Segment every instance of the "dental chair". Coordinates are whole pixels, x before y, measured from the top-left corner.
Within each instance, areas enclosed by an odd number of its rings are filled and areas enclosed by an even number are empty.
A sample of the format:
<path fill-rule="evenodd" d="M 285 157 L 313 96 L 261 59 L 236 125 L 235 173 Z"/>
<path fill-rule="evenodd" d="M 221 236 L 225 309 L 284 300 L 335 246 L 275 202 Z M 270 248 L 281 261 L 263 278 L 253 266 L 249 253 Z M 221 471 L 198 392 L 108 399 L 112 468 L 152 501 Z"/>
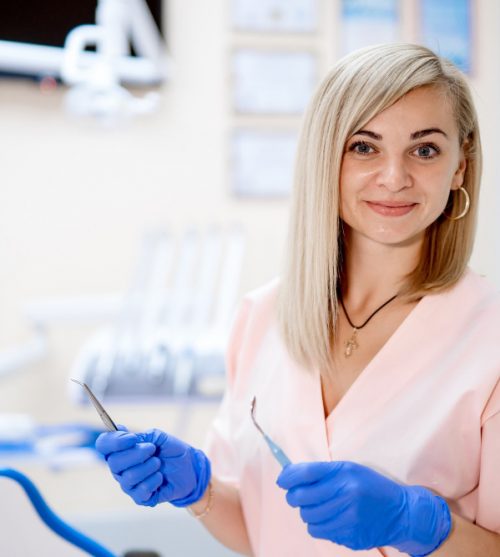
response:
<path fill-rule="evenodd" d="M 82 557 L 90 555 L 94 557 L 117 557 L 115 554 L 66 523 L 51 510 L 36 487 L 27 476 L 17 470 L 9 468 L 0 468 L 0 504 L 2 508 L 0 532 L 0 555 L 12 557 Z"/>
<path fill-rule="evenodd" d="M 79 353 L 70 376 L 88 384 L 99 399 L 105 402 L 143 402 L 177 400 L 186 404 L 191 401 L 219 400 L 224 393 L 225 373 L 224 359 L 226 344 L 238 296 L 245 248 L 245 233 L 241 226 L 233 225 L 227 228 L 212 226 L 206 229 L 188 228 L 177 243 L 164 231 L 155 231 L 145 236 L 134 278 L 111 326 L 104 327 L 93 335 Z M 77 403 L 88 403 L 85 395 L 71 384 L 70 396 Z"/>

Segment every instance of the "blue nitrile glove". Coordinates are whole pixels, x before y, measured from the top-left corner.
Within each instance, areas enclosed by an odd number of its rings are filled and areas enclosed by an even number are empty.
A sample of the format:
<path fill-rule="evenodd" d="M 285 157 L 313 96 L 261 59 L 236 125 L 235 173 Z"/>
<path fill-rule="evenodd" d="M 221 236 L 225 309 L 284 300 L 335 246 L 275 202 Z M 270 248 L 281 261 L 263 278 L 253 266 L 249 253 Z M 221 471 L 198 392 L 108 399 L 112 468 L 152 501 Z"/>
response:
<path fill-rule="evenodd" d="M 211 474 L 210 461 L 203 452 L 158 429 L 153 429 L 143 433 L 132 433 L 124 430 L 102 433 L 96 441 L 96 449 L 103 454 L 114 477 L 119 483 L 123 491 L 129 495 L 138 505 L 153 506 L 167 501 L 178 507 L 190 506 L 202 497 L 208 485 Z"/>
<path fill-rule="evenodd" d="M 291 507 L 299 507 L 302 520 L 307 524 L 310 535 L 317 538 L 323 538 L 355 550 L 369 549 L 386 546 L 391 546 L 414 557 L 422 557 L 435 551 L 448 536 L 451 528 L 451 516 L 446 502 L 424 487 L 401 485 L 367 467 L 351 462 L 335 461 L 292 464 L 285 467 L 278 478 L 277 484 L 288 491 L 286 498 Z"/>

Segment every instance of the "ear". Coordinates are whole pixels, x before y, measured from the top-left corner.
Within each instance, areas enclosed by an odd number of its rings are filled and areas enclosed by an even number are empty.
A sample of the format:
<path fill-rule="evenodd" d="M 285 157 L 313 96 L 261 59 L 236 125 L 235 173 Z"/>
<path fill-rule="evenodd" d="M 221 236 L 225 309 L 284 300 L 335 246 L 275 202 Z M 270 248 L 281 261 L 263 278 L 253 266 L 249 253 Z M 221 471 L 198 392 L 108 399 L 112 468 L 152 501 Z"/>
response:
<path fill-rule="evenodd" d="M 467 147 L 465 145 L 461 147 L 460 155 L 460 159 L 459 164 L 453 176 L 452 185 L 451 189 L 454 190 L 459 189 L 463 185 L 465 172 L 467 165 L 467 161 L 465 157 L 464 149 Z"/>

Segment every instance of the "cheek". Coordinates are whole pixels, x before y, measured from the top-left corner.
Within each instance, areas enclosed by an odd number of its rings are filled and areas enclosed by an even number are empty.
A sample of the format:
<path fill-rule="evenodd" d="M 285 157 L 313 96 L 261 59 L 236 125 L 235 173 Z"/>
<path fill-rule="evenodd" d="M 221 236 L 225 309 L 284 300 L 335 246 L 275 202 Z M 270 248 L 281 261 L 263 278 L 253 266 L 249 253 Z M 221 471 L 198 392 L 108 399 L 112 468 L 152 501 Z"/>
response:
<path fill-rule="evenodd" d="M 348 218 L 356 209 L 355 199 L 356 197 L 355 193 L 352 191 L 352 187 L 350 187 L 344 184 L 344 187 L 341 183 L 340 187 L 339 212 L 342 219 Z"/>
<path fill-rule="evenodd" d="M 446 187 L 445 189 L 444 187 L 440 198 L 440 204 L 442 208 L 443 209 L 444 209 L 448 201 L 451 194 L 451 190 L 450 187 Z"/>
<path fill-rule="evenodd" d="M 340 217 L 343 218 L 346 212 L 346 203 L 349 189 L 345 177 L 345 172 L 341 171 L 339 179 L 339 209 Z"/>
<path fill-rule="evenodd" d="M 373 176 L 379 171 L 378 165 L 373 161 L 356 161 L 348 159 L 342 163 L 340 174 L 340 185 L 352 189 L 353 187 L 359 189 L 369 181 L 373 180 Z"/>
<path fill-rule="evenodd" d="M 351 209 L 355 208 L 357 198 L 359 197 L 360 191 L 362 191 L 366 184 L 366 173 L 359 172 L 359 169 L 354 169 L 349 163 L 345 163 L 342 167 L 339 179 L 339 190 L 341 211 L 350 207 Z"/>
<path fill-rule="evenodd" d="M 435 199 L 435 203 L 444 209 L 449 198 L 451 189 L 453 182 L 454 172 L 447 169 L 446 170 L 432 177 L 428 182 L 430 184 L 429 193 Z"/>

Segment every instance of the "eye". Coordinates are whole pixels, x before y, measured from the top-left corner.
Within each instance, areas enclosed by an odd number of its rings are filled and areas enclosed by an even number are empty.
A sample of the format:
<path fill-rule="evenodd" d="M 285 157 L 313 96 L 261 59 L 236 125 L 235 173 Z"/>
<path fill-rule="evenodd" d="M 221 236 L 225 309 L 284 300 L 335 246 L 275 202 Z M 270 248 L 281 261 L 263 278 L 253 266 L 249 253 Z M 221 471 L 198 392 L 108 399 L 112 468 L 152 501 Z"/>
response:
<path fill-rule="evenodd" d="M 436 145 L 432 144 L 425 144 L 417 147 L 413 152 L 415 154 L 420 158 L 427 159 L 431 159 L 435 157 L 440 153 L 440 149 Z"/>
<path fill-rule="evenodd" d="M 374 150 L 369 144 L 362 141 L 357 141 L 350 145 L 348 149 L 351 153 L 352 152 L 362 155 L 368 155 L 375 151 Z"/>

